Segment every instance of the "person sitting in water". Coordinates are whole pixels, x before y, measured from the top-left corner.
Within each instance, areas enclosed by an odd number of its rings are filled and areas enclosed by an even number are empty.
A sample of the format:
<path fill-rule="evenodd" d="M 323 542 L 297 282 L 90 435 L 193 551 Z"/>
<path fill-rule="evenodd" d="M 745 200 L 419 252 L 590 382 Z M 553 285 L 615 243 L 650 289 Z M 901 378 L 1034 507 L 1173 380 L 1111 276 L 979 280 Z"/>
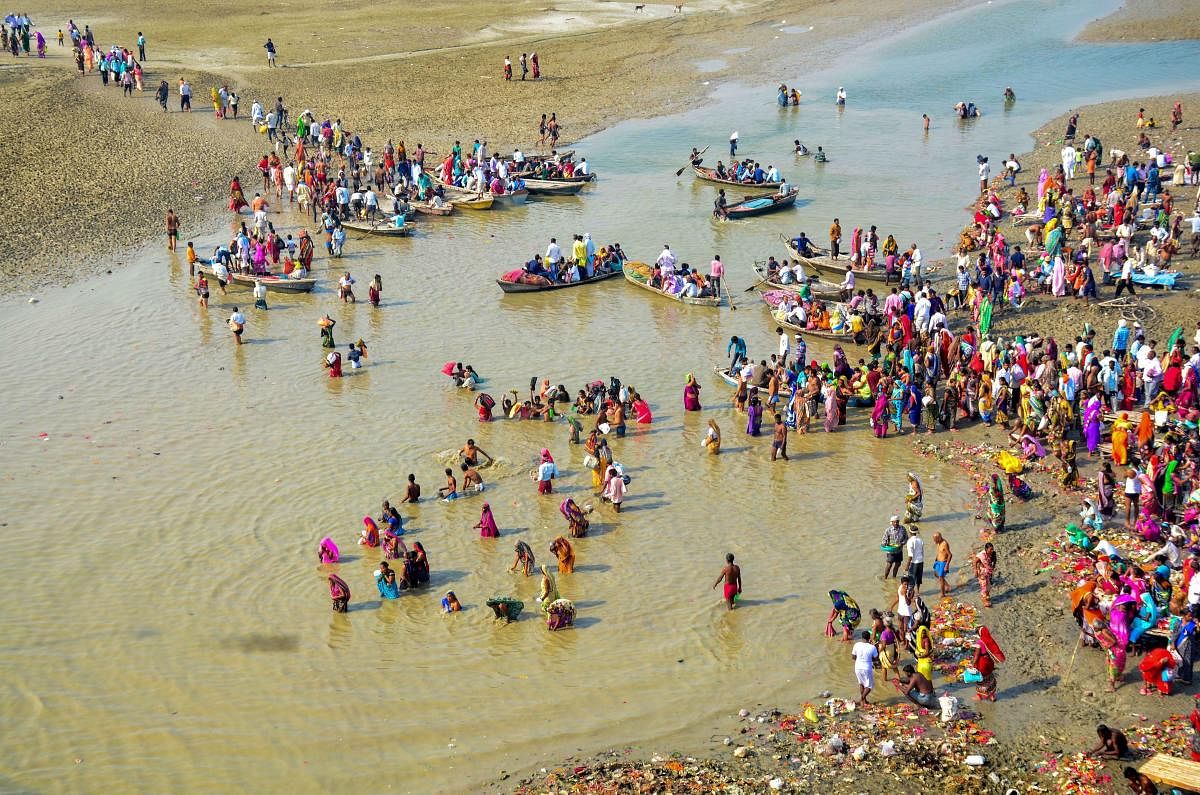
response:
<path fill-rule="evenodd" d="M 818 145 L 818 149 L 814 156 L 815 163 L 816 162 L 822 163 L 827 162 L 827 156 L 824 152 L 822 147 Z"/>
<path fill-rule="evenodd" d="M 794 150 L 795 154 L 803 156 L 807 156 L 809 152 L 808 148 L 797 139 L 794 142 Z"/>
<path fill-rule="evenodd" d="M 517 619 L 524 606 L 523 602 L 510 597 L 495 597 L 488 600 L 485 604 L 492 609 L 497 619 L 504 619 L 509 623 Z"/>
<path fill-rule="evenodd" d="M 380 595 L 383 599 L 393 600 L 399 598 L 400 594 L 400 587 L 396 577 L 396 573 L 389 565 L 386 561 L 381 561 L 380 567 L 374 574 L 378 591 Z"/>
<path fill-rule="evenodd" d="M 362 519 L 364 527 L 360 534 L 358 544 L 371 548 L 379 547 L 380 541 L 380 536 L 378 527 L 373 518 L 367 516 Z"/>
<path fill-rule="evenodd" d="M 462 605 L 456 596 L 453 591 L 447 591 L 441 602 L 442 609 L 443 613 L 452 613 L 462 611 Z"/>

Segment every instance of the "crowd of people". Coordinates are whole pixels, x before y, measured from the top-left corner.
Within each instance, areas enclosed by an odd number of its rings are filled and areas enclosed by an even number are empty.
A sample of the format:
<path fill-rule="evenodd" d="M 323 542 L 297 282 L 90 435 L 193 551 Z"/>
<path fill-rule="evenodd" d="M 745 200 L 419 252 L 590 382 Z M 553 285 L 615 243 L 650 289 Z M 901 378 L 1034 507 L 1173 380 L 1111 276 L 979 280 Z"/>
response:
<path fill-rule="evenodd" d="M 536 254 L 519 269 L 507 272 L 500 277 L 501 281 L 539 286 L 576 283 L 620 271 L 626 258 L 619 243 L 612 243 L 597 248 L 589 233 L 574 234 L 569 249 L 564 250 L 558 243 L 556 238 L 551 238 L 544 255 Z"/>

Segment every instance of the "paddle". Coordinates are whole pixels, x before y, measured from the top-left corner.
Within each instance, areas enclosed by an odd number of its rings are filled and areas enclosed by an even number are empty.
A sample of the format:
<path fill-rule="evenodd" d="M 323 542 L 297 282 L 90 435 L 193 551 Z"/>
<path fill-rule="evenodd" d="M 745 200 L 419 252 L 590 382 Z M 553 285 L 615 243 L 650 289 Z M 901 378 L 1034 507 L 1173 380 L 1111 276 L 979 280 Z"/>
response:
<path fill-rule="evenodd" d="M 768 281 L 768 277 L 764 275 L 765 276 L 756 283 L 745 289 L 743 292 L 750 292 L 755 290 L 761 285 Z M 755 261 L 754 265 L 756 266 L 765 265 L 765 261 Z M 763 272 L 765 273 L 765 269 Z"/>
<path fill-rule="evenodd" d="M 692 164 L 693 160 L 704 154 L 709 148 L 709 146 L 707 146 L 694 156 L 689 156 L 689 161 L 675 172 L 675 176 L 679 177 L 688 166 Z"/>

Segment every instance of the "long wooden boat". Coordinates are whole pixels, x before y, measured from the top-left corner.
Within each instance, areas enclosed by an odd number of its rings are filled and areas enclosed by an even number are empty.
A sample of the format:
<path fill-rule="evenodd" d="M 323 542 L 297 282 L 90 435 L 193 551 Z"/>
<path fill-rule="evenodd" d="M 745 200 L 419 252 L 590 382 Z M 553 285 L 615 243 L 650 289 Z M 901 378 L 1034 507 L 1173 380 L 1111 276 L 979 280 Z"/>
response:
<path fill-rule="evenodd" d="M 623 268 L 623 272 L 627 281 L 636 286 L 672 300 L 686 304 L 717 308 L 723 303 L 721 297 L 692 297 L 673 295 L 650 285 L 652 268 L 644 263 L 638 262 L 625 262 Z"/>
<path fill-rule="evenodd" d="M 548 181 L 575 183 L 589 183 L 596 179 L 596 172 L 591 172 L 585 175 L 576 174 L 570 177 L 564 176 L 553 177 Z M 527 171 L 518 172 L 515 176 L 528 180 L 531 179 L 540 180 L 535 169 Z"/>
<path fill-rule="evenodd" d="M 446 203 L 438 208 L 427 202 L 413 202 L 409 205 L 414 212 L 422 215 L 437 216 L 442 217 L 452 215 L 454 211 L 454 204 Z"/>
<path fill-rule="evenodd" d="M 843 278 L 847 267 L 852 263 L 849 257 L 842 259 L 835 260 L 826 255 L 815 257 L 806 257 L 800 254 L 789 239 L 785 244 L 790 256 L 806 265 L 822 276 L 836 277 Z M 858 269 L 853 269 L 856 280 L 862 280 L 883 283 L 888 281 L 885 269 L 877 269 L 866 271 Z"/>
<path fill-rule="evenodd" d="M 827 299 L 840 297 L 840 285 L 821 280 L 809 281 L 810 292 L 814 298 Z M 765 266 L 755 265 L 754 269 L 760 276 L 759 290 L 765 287 L 772 290 L 789 292 L 799 294 L 801 285 L 794 283 L 785 284 L 767 279 Z"/>
<path fill-rule="evenodd" d="M 692 165 L 692 170 L 698 178 L 710 182 L 738 187 L 744 190 L 777 191 L 783 182 L 777 181 L 773 182 L 751 183 L 740 182 L 733 179 L 726 179 L 718 177 L 714 169 Z"/>
<path fill-rule="evenodd" d="M 250 289 L 254 288 L 256 280 L 261 280 L 264 285 L 269 292 L 283 293 L 303 293 L 312 292 L 318 280 L 312 277 L 300 279 L 284 278 L 276 275 L 260 276 L 248 275 L 237 273 L 231 271 L 229 285 Z M 198 271 L 211 279 L 215 283 L 209 287 L 215 286 L 216 275 L 211 266 L 211 261 L 203 260 L 197 260 L 196 266 Z"/>
<path fill-rule="evenodd" d="M 393 237 L 405 237 L 411 235 L 415 228 L 414 224 L 406 221 L 403 226 L 397 227 L 394 222 L 395 215 L 390 217 L 383 217 L 375 221 L 349 219 L 341 221 L 341 225 L 347 229 L 375 235 Z"/>
<path fill-rule="evenodd" d="M 590 278 L 568 283 L 556 283 L 540 285 L 509 282 L 497 278 L 497 283 L 504 293 L 529 293 L 578 287 L 609 279 L 622 274 L 621 268 L 603 273 L 598 274 Z"/>
<path fill-rule="evenodd" d="M 727 217 L 731 219 L 738 219 L 765 214 L 793 206 L 798 195 L 798 189 L 792 189 L 786 194 L 777 194 L 770 196 L 747 197 L 736 203 L 727 205 L 726 209 Z"/>
<path fill-rule="evenodd" d="M 560 151 L 552 150 L 550 154 L 535 154 L 523 153 L 524 162 L 528 162 L 537 163 L 545 161 L 555 162 L 559 163 L 572 160 L 575 154 L 575 149 Z"/>
<path fill-rule="evenodd" d="M 526 179 L 524 181 L 527 189 L 531 195 L 571 195 L 578 194 L 586 183 L 582 182 L 570 182 L 554 180 Z"/>

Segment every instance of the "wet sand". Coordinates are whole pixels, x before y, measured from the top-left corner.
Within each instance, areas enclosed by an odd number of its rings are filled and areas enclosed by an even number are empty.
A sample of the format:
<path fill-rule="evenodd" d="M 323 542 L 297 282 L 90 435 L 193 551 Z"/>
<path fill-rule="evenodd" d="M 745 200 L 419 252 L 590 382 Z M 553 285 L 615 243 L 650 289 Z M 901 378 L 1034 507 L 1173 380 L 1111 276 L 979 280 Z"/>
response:
<path fill-rule="evenodd" d="M 182 4 L 164 0 L 141 7 L 138 20 L 113 18 L 109 6 L 93 2 L 44 8 L 34 16 L 35 26 L 47 33 L 49 58 L 16 58 L 0 75 L 6 101 L 0 103 L 0 123 L 16 133 L 0 155 L 0 165 L 23 175 L 0 188 L 0 201 L 29 208 L 37 222 L 0 229 L 0 294 L 24 294 L 110 268 L 135 244 L 162 233 L 162 218 L 169 205 L 184 215 L 183 237 L 213 220 L 196 216 L 204 202 L 223 197 L 232 173 L 249 174 L 267 142 L 246 124 L 214 120 L 207 100 L 210 86 L 227 84 L 242 97 L 241 110 L 247 116 L 252 102 L 282 96 L 294 115 L 309 107 L 321 118 L 337 117 L 378 146 L 389 138 L 444 151 L 455 140 L 487 139 L 494 151 L 534 146 L 539 114 L 556 112 L 563 127 L 562 145 L 629 118 L 652 117 L 696 106 L 717 84 L 749 74 L 796 75 L 869 38 L 893 33 L 933 13 L 965 4 L 962 0 L 924 0 L 917 9 L 901 0 L 843 2 L 832 17 L 819 0 L 755 3 L 690 2 L 676 15 L 673 4 L 653 3 L 636 13 L 632 4 L 569 0 L 548 11 L 529 1 L 499 8 L 484 3 L 425 3 L 397 18 L 392 7 L 368 2 L 349 6 L 331 29 L 324 9 L 295 10 L 269 17 L 235 11 L 216 1 Z M 97 72 L 77 79 L 69 48 L 58 48 L 51 34 L 69 18 L 94 27 L 99 46 L 111 42 L 132 46 L 140 29 L 148 36 L 146 93 L 127 101 L 116 87 L 101 89 Z M 538 52 L 544 78 L 521 82 L 515 65 L 522 51 Z M 194 87 L 193 114 L 178 114 L 177 82 L 186 75 Z M 796 49 L 778 45 L 789 40 L 777 28 L 789 22 L 813 26 Z M 161 78 L 171 86 L 170 114 L 161 114 L 151 94 Z M 277 44 L 280 68 L 267 69 L 262 45 L 268 35 Z M 700 73 L 695 61 L 718 55 L 725 67 Z M 501 66 L 506 54 L 514 61 L 515 81 L 504 84 Z M 747 30 L 765 46 L 745 49 Z M 205 25 L 216 14 L 226 22 L 219 26 Z"/>
<path fill-rule="evenodd" d="M 1089 24 L 1079 36 L 1080 40 L 1100 42 L 1109 41 L 1155 41 L 1193 39 L 1200 38 L 1200 20 L 1195 3 L 1190 0 L 1126 0 L 1124 6 L 1115 13 L 1098 19 Z"/>

